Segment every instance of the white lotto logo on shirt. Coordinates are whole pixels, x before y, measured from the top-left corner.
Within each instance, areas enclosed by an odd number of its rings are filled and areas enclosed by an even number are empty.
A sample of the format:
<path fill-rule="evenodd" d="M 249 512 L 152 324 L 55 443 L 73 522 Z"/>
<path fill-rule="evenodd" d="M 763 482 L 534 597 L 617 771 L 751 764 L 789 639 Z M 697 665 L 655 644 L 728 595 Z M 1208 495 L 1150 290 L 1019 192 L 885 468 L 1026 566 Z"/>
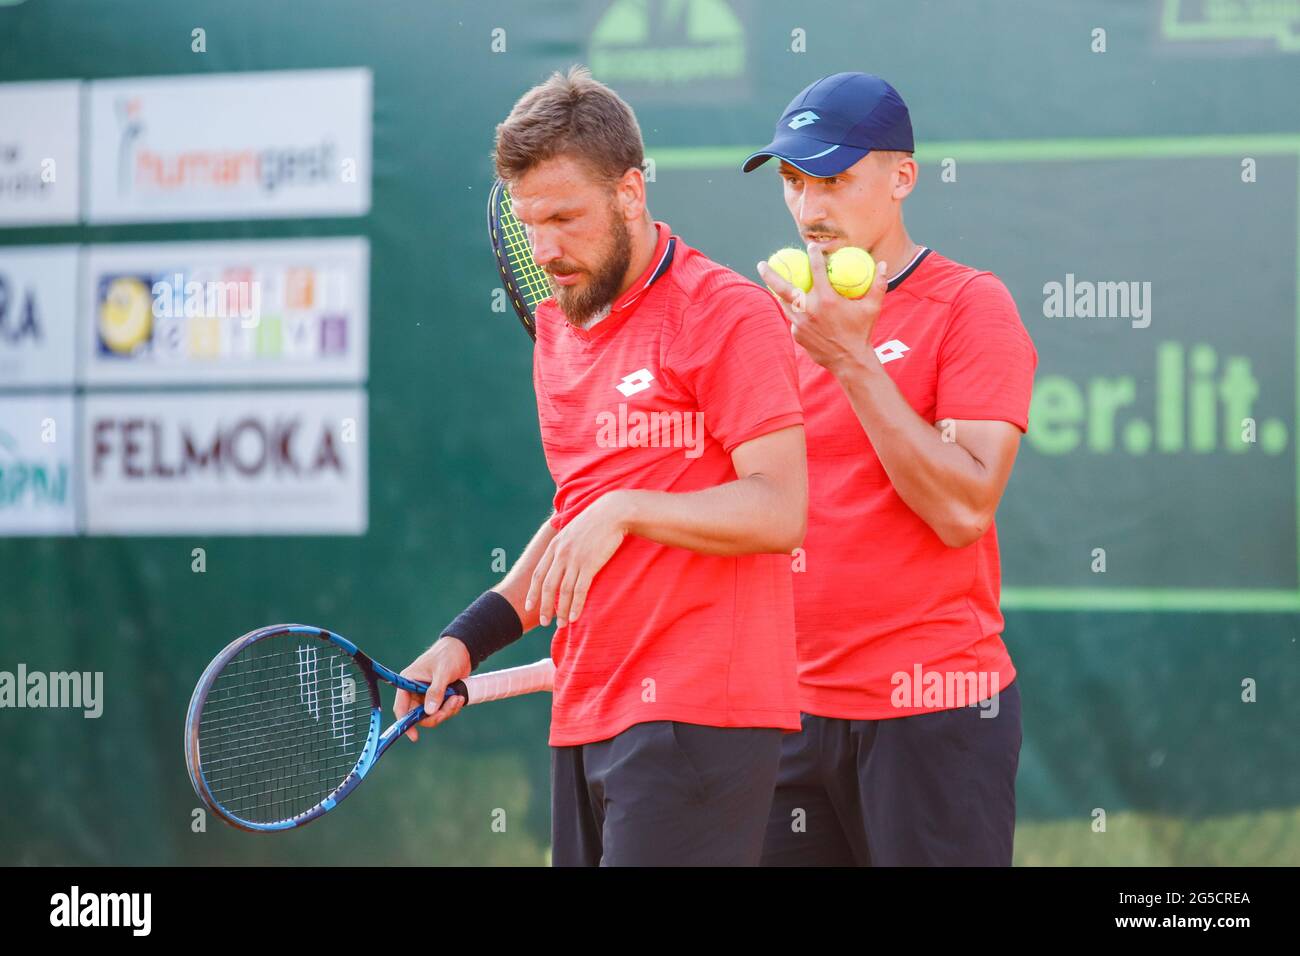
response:
<path fill-rule="evenodd" d="M 882 344 L 874 349 L 879 361 L 884 364 L 894 360 L 903 358 L 906 352 L 910 351 L 910 347 L 898 340 L 894 339 Z"/>
<path fill-rule="evenodd" d="M 615 386 L 625 397 L 629 397 L 647 389 L 654 380 L 648 369 L 643 368 L 622 377 L 621 383 Z"/>

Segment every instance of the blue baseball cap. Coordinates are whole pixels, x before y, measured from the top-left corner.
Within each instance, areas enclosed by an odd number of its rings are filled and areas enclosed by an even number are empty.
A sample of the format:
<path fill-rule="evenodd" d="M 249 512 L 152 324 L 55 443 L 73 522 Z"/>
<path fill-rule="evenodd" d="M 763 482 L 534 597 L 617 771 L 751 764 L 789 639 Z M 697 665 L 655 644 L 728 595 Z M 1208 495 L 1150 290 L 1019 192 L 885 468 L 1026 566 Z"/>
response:
<path fill-rule="evenodd" d="M 914 142 L 908 109 L 898 92 L 882 78 L 866 73 L 842 72 L 819 79 L 800 92 L 786 108 L 777 124 L 773 142 L 746 158 L 742 172 L 749 172 L 775 156 L 811 176 L 822 178 L 841 173 L 873 150 L 914 151 Z"/>

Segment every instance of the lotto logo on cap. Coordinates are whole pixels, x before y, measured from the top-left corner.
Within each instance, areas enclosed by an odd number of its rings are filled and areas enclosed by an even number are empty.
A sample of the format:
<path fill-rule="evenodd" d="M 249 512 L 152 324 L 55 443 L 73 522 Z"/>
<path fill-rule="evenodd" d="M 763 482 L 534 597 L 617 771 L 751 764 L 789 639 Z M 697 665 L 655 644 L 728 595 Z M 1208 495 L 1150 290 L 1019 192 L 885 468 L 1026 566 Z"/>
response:
<path fill-rule="evenodd" d="M 816 178 L 837 175 L 856 163 L 873 150 L 914 151 L 914 144 L 909 112 L 899 93 L 882 78 L 866 73 L 838 73 L 818 80 L 799 93 L 784 110 L 771 143 L 748 157 L 741 168 L 747 173 L 775 157 Z"/>

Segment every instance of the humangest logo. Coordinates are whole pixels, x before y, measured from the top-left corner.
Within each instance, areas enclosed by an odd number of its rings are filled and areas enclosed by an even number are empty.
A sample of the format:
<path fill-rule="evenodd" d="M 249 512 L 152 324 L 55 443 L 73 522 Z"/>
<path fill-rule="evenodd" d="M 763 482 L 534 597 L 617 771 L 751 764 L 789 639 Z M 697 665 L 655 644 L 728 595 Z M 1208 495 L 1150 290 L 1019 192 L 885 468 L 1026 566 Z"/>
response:
<path fill-rule="evenodd" d="M 222 194 L 245 192 L 271 193 L 286 188 L 332 185 L 337 180 L 338 158 L 336 144 L 329 138 L 313 143 L 285 144 L 260 148 L 208 146 L 171 150 L 150 144 L 146 105 L 143 96 L 120 96 L 113 103 L 118 125 L 118 189 L 121 196 L 140 194 L 164 195 L 191 192 Z"/>

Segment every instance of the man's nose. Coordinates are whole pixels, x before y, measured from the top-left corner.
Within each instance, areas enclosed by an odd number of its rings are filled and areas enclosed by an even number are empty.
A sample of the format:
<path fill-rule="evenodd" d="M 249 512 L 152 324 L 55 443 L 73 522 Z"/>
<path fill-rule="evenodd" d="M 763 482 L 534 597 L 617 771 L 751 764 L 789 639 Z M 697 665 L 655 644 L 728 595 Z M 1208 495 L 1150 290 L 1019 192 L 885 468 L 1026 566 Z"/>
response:
<path fill-rule="evenodd" d="M 529 238 L 531 242 L 534 261 L 540 266 L 544 268 L 551 262 L 563 258 L 558 243 L 551 237 L 548 230 L 540 229 L 533 229 Z"/>
<path fill-rule="evenodd" d="M 822 197 L 818 196 L 815 191 L 805 187 L 801 194 L 798 209 L 798 221 L 801 231 L 806 231 L 810 228 L 825 220 L 825 204 Z"/>

